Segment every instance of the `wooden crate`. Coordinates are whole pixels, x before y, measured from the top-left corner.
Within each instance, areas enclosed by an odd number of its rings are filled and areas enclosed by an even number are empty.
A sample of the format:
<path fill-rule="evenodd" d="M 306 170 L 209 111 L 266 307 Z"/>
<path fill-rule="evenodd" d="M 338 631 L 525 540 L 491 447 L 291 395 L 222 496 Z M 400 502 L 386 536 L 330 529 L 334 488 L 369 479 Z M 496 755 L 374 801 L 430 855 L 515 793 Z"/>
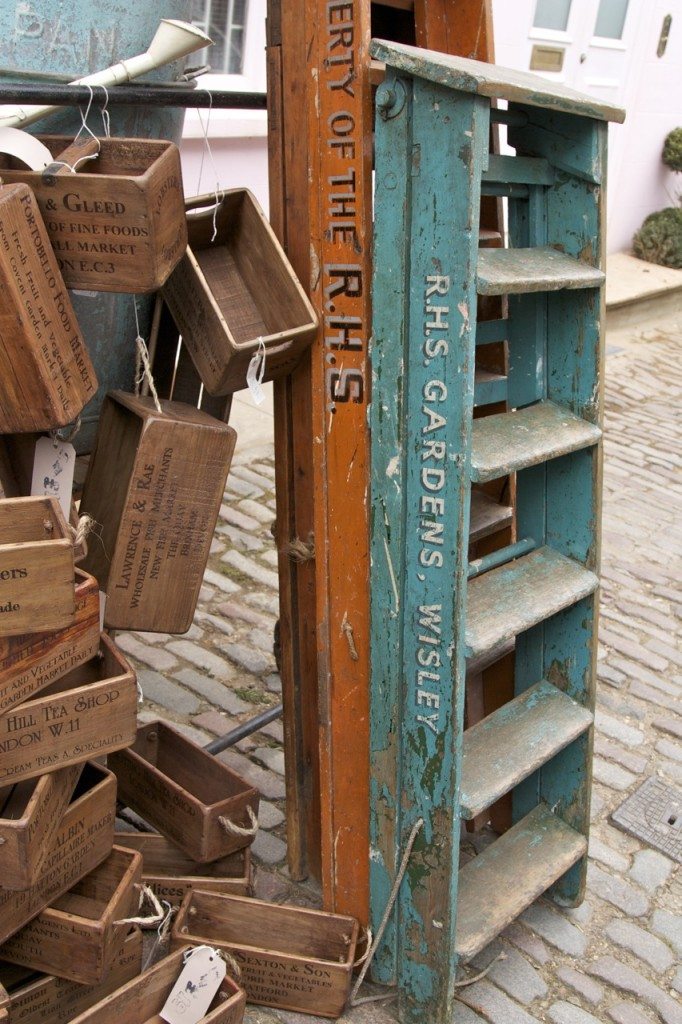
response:
<path fill-rule="evenodd" d="M 0 499 L 0 637 L 41 632 L 66 628 L 73 623 L 75 606 L 73 542 L 57 499 L 45 497 Z"/>
<path fill-rule="evenodd" d="M 0 981 L 0 1024 L 8 1024 L 9 1018 L 10 999 L 7 991 Z"/>
<path fill-rule="evenodd" d="M 274 905 L 263 901 L 197 891 L 187 894 L 175 920 L 172 932 L 172 949 L 183 943 L 206 944 L 231 952 L 241 968 L 241 983 L 245 988 L 249 1002 L 335 1018 L 343 1012 L 350 990 L 359 926 L 354 918 L 291 906 Z"/>
<path fill-rule="evenodd" d="M 100 630 L 99 625 L 99 591 L 97 579 L 79 569 L 75 569 L 75 615 L 72 623 L 63 629 L 48 632 L 25 634 L 0 638 L 0 717 L 31 697 L 75 667 L 95 656 L 99 649 Z"/>
<path fill-rule="evenodd" d="M 43 863 L 42 869 L 35 885 L 21 892 L 0 888 L 0 943 L 4 942 L 52 902 L 73 886 L 107 857 L 113 844 L 116 796 L 116 782 L 112 773 L 93 762 L 88 762 L 84 767 L 70 804 L 62 818 L 51 848 Z"/>
<path fill-rule="evenodd" d="M 0 878 L 5 889 L 26 890 L 35 885 L 45 860 L 51 848 L 62 818 L 70 802 L 81 772 L 81 764 L 58 769 L 53 772 L 0 789 Z"/>
<path fill-rule="evenodd" d="M 79 512 L 91 515 L 101 527 L 100 542 L 91 543 L 81 566 L 96 577 L 107 596 L 105 623 L 109 628 L 182 633 L 190 629 L 237 436 L 232 428 L 189 405 L 162 401 L 163 414 L 157 412 L 151 399 L 113 391 L 103 403 L 98 432 L 85 483 Z"/>
<path fill-rule="evenodd" d="M 154 1024 L 161 1024 L 161 1019 L 158 1015 L 170 993 L 183 968 L 183 957 L 190 947 L 183 947 L 160 961 L 139 977 L 132 980 L 88 1010 L 71 1020 L 71 1024 Z M 201 1018 L 201 1024 L 242 1024 L 246 998 L 243 990 L 230 978 L 226 976 L 206 1015 Z"/>
<path fill-rule="evenodd" d="M 212 194 L 187 201 L 189 248 L 163 288 L 163 295 L 206 389 L 212 395 L 223 395 L 245 388 L 248 364 L 262 341 L 266 351 L 265 381 L 289 373 L 316 332 L 317 318 L 268 222 L 252 194 L 246 188 L 225 191 L 215 218 L 218 232 L 215 242 L 211 242 L 214 219 Z"/>
<path fill-rule="evenodd" d="M 156 721 L 139 728 L 134 746 L 109 756 L 108 764 L 117 777 L 119 798 L 175 843 L 196 862 L 209 863 L 250 844 L 253 837 L 231 834 L 220 821 L 221 817 L 245 829 L 251 826 L 247 808 L 258 816 L 259 793 L 222 762 L 188 739 L 167 723 Z"/>
<path fill-rule="evenodd" d="M 7 961 L 86 985 L 95 985 L 104 980 L 114 960 L 121 952 L 130 925 L 122 922 L 128 918 L 138 916 L 139 897 L 142 874 L 142 854 L 114 846 L 108 858 L 2 945 L 2 957 Z"/>
<path fill-rule="evenodd" d="M 99 653 L 96 657 L 74 669 L 44 690 L 42 694 L 0 718 L 0 782 L 26 779 L 68 764 L 78 763 L 89 757 L 98 757 L 132 744 L 136 730 L 137 694 L 135 673 L 107 634 L 102 634 Z"/>
<path fill-rule="evenodd" d="M 76 174 L 62 173 L 47 175 L 14 166 L 12 157 L 0 157 L 0 175 L 5 182 L 26 182 L 33 189 L 67 287 L 109 292 L 146 293 L 159 289 L 184 252 L 187 240 L 179 150 L 172 142 L 104 137 L 100 141 L 100 156 L 83 164 Z M 57 159 L 61 157 L 71 163 L 78 158 L 67 137 L 43 136 L 42 140 Z"/>
<path fill-rule="evenodd" d="M 142 933 L 135 927 L 126 939 L 120 952 L 115 958 L 105 979 L 99 984 L 92 986 L 78 984 L 55 976 L 36 976 L 34 972 L 5 963 L 0 962 L 0 981 L 8 990 L 12 1024 L 68 1024 L 74 1016 L 83 1012 L 139 974 L 142 968 Z"/>
<path fill-rule="evenodd" d="M 177 907 L 188 891 L 198 888 L 207 891 L 249 896 L 252 894 L 252 875 L 250 851 L 247 847 L 207 864 L 198 864 L 164 836 L 157 833 L 127 832 L 116 832 L 116 841 L 118 845 L 140 851 L 143 856 L 143 879 L 152 889 L 159 900 L 166 900 Z"/>
<path fill-rule="evenodd" d="M 0 188 L 0 361 L 3 369 L 0 378 L 0 433 L 29 432 L 63 426 L 75 419 L 97 390 L 97 381 L 63 280 L 33 193 L 25 184 Z"/>

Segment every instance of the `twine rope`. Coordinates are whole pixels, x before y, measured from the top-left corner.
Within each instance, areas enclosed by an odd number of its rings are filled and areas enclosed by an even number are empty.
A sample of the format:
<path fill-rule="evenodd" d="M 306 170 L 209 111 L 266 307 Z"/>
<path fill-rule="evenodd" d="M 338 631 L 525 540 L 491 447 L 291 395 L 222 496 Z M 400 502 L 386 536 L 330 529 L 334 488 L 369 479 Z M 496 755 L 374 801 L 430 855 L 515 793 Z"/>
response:
<path fill-rule="evenodd" d="M 137 885 L 135 886 L 140 889 L 140 896 L 138 910 L 141 913 L 146 900 L 150 903 L 154 912 L 152 915 L 144 916 L 140 913 L 136 917 L 132 917 L 118 920 L 112 923 L 116 925 L 137 925 L 143 928 L 150 928 L 158 925 L 162 923 L 166 914 L 155 894 L 149 885 L 145 884 Z"/>
<path fill-rule="evenodd" d="M 358 1000 L 357 995 L 380 943 L 396 902 L 399 890 L 405 875 L 416 839 L 424 824 L 424 818 L 419 818 L 413 826 L 407 841 L 397 875 L 394 881 L 384 913 L 375 937 L 366 956 L 364 963 L 351 993 L 350 1005 L 355 1006 L 394 997 L 393 993 L 366 997 Z"/>
<path fill-rule="evenodd" d="M 250 828 L 245 828 L 237 824 L 225 816 L 219 816 L 218 820 L 222 827 L 231 835 L 245 837 L 252 837 L 256 835 L 259 827 L 259 821 L 249 804 L 246 808 L 251 824 Z"/>
<path fill-rule="evenodd" d="M 136 335 L 135 394 L 139 397 L 142 383 L 146 379 L 157 413 L 163 413 L 153 377 L 147 345 L 141 334 L 137 305 L 133 295 L 133 303 L 136 327 Z"/>

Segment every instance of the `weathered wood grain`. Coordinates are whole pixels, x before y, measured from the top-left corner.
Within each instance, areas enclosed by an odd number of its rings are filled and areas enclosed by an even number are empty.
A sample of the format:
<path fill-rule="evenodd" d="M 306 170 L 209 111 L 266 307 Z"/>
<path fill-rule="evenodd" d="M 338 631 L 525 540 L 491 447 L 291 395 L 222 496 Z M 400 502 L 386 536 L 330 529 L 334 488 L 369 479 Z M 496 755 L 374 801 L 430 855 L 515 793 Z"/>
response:
<path fill-rule="evenodd" d="M 593 714 L 544 679 L 522 692 L 513 700 L 467 730 L 464 735 L 461 791 L 460 798 L 463 818 L 472 818 L 510 790 L 588 729 L 593 721 Z"/>
<path fill-rule="evenodd" d="M 27 497 L 0 500 L 0 637 L 65 629 L 73 623 L 75 610 L 74 563 L 73 540 L 58 501 L 52 498 Z"/>
<path fill-rule="evenodd" d="M 597 288 L 605 282 L 605 276 L 602 270 L 550 246 L 542 246 L 535 248 L 495 249 L 481 250 L 477 273 L 477 288 L 480 295 L 494 295 L 553 291 L 565 289 Z"/>
<path fill-rule="evenodd" d="M 164 958 L 143 973 L 70 1020 L 70 1024 L 145 1024 L 163 1024 L 159 1014 L 181 972 L 185 953 L 189 952 L 189 947 L 184 947 Z M 246 994 L 230 977 L 226 976 L 200 1024 L 242 1024 Z"/>
<path fill-rule="evenodd" d="M 470 519 L 469 544 L 475 543 L 511 524 L 513 517 L 513 507 L 503 504 L 496 501 L 484 492 L 472 487 L 470 501 Z"/>
<path fill-rule="evenodd" d="M 247 830 L 251 827 L 249 809 L 257 819 L 260 794 L 222 762 L 163 721 L 156 721 L 141 727 L 132 748 L 111 755 L 107 760 L 118 781 L 119 798 L 170 839 L 194 860 L 200 863 L 209 863 L 251 844 L 255 835 L 239 835 L 231 831 L 226 821 Z"/>
<path fill-rule="evenodd" d="M 352 918 L 309 909 L 196 891 L 187 895 L 175 920 L 172 932 L 172 947 L 177 948 L 187 942 L 196 945 L 207 943 L 232 954 L 242 969 L 241 980 L 250 1002 L 334 1018 L 342 1013 L 349 994 L 359 929 L 357 921 Z"/>
<path fill-rule="evenodd" d="M 60 269 L 67 287 L 131 293 L 147 293 L 160 288 L 185 251 L 187 238 L 179 151 L 173 143 L 165 141 L 117 138 L 101 138 L 99 158 L 83 164 L 75 173 L 44 175 L 40 172 L 8 166 L 12 158 L 0 157 L 0 175 L 5 182 L 24 182 L 33 188 Z M 62 136 L 40 136 L 57 160 L 73 140 Z"/>
<path fill-rule="evenodd" d="M 189 247 L 163 288 L 163 296 L 182 335 L 184 343 L 209 394 L 223 395 L 245 388 L 247 369 L 261 342 L 266 350 L 264 381 L 291 372 L 316 331 L 317 318 L 276 237 L 254 196 L 245 188 L 224 191 L 215 218 L 218 234 L 213 241 L 215 196 L 211 194 L 186 201 Z"/>
<path fill-rule="evenodd" d="M 587 844 L 585 837 L 568 826 L 544 805 L 539 805 L 533 811 L 479 855 L 468 862 L 460 871 L 456 945 L 457 955 L 465 961 L 471 958 L 484 947 L 586 852 Z"/>
<path fill-rule="evenodd" d="M 484 482 L 564 455 L 576 450 L 597 444 L 601 437 L 601 428 L 577 416 L 569 409 L 550 402 L 540 402 L 522 409 L 478 419 L 474 423 L 472 435 L 471 475 L 473 482 Z"/>
<path fill-rule="evenodd" d="M 21 890 L 31 888 L 36 882 L 43 864 L 51 848 L 62 818 L 70 802 L 81 772 L 81 765 L 73 765 L 40 776 L 36 779 L 6 787 L 0 790 L 0 876 L 3 888 Z"/>
<path fill-rule="evenodd" d="M 159 900 L 166 900 L 177 907 L 189 891 L 195 889 L 205 891 L 247 896 L 253 895 L 253 884 L 250 849 L 244 848 L 208 864 L 197 863 L 165 837 L 157 833 L 127 832 L 116 832 L 117 845 L 138 850 L 143 856 L 143 881 L 152 888 Z"/>
<path fill-rule="evenodd" d="M 467 657 L 473 657 L 496 648 L 512 638 L 594 592 L 598 585 L 598 577 L 578 563 L 547 546 L 542 547 L 510 563 L 481 575 L 469 583 L 466 628 Z"/>
<path fill-rule="evenodd" d="M 116 782 L 112 773 L 90 761 L 84 767 L 71 802 L 62 818 L 51 848 L 43 863 L 42 869 L 34 886 L 21 892 L 0 888 L 0 944 L 5 941 L 104 860 L 110 853 L 113 843 L 116 795 Z"/>
<path fill-rule="evenodd" d="M 186 632 L 192 621 L 236 439 L 234 429 L 189 405 L 162 401 L 162 413 L 158 413 L 151 398 L 141 398 L 115 391 L 105 397 L 80 505 L 81 514 L 91 514 L 100 529 L 81 566 L 96 576 L 107 597 L 104 622 L 109 627 L 180 633 Z"/>
<path fill-rule="evenodd" d="M 142 963 L 142 934 L 136 927 L 126 939 L 119 955 L 114 959 L 109 972 L 103 982 L 95 986 L 82 985 L 54 976 L 35 977 L 34 972 L 23 970 L 0 961 L 0 978 L 8 987 L 13 1024 L 68 1024 L 73 1018 L 141 973 Z"/>
<path fill-rule="evenodd" d="M 97 654 L 100 640 L 100 624 L 99 589 L 97 580 L 80 569 L 75 569 L 75 612 L 73 622 L 61 630 L 11 636 L 0 638 L 0 717 L 6 714 L 19 703 L 26 701 L 69 671 Z"/>
<path fill-rule="evenodd" d="M 613 106 L 532 73 L 506 68 L 461 57 L 421 50 L 411 46 L 375 39 L 371 45 L 371 56 L 393 66 L 398 72 L 418 75 L 437 84 L 446 86 L 453 90 L 546 108 L 585 118 L 622 122 L 626 115 L 622 108 Z"/>
<path fill-rule="evenodd" d="M 132 744 L 136 733 L 137 694 L 135 673 L 121 653 L 106 634 L 102 634 L 99 653 L 45 688 L 40 695 L 18 706 L 0 719 L 0 781 L 6 783 L 34 777 L 42 773 L 115 751 Z"/>
<path fill-rule="evenodd" d="M 75 419 L 97 390 L 97 380 L 34 195 L 26 185 L 0 187 L 0 354 L 3 370 L 0 380 L 0 433 L 17 433 L 44 430 L 65 425 Z"/>
<path fill-rule="evenodd" d="M 130 926 L 120 922 L 132 916 L 138 916 L 139 894 L 142 875 L 142 854 L 114 846 L 108 857 L 64 895 L 60 897 L 2 945 L 2 956 L 6 961 L 85 985 L 96 985 L 104 981 L 112 965 L 121 954 Z"/>

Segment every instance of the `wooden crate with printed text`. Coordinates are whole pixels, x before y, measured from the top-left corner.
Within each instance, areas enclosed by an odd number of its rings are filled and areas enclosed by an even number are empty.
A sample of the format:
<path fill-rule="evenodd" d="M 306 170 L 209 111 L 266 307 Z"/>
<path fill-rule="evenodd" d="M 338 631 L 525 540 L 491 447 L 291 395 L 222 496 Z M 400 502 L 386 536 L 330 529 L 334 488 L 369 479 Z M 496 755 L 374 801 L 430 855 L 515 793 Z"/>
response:
<path fill-rule="evenodd" d="M 42 497 L 0 499 L 0 638 L 21 634 L 31 634 L 64 629 L 73 623 L 75 612 L 75 594 L 73 540 L 58 502 L 54 498 Z"/>
<path fill-rule="evenodd" d="M 198 863 L 209 863 L 251 844 L 256 833 L 259 793 L 226 765 L 165 722 L 155 721 L 140 727 L 134 745 L 109 756 L 108 764 L 117 777 L 119 798 L 170 839 Z"/>
<path fill-rule="evenodd" d="M 40 695 L 26 702 L 0 718 L 0 783 L 15 782 L 118 750 L 131 744 L 135 740 L 137 707 L 136 677 L 134 671 L 109 637 L 102 633 L 98 654 L 46 688 Z"/>
<path fill-rule="evenodd" d="M 103 982 L 93 986 L 79 984 L 57 976 L 38 975 L 33 971 L 0 961 L 0 982 L 8 991 L 12 1024 L 69 1024 L 73 1017 L 83 1012 L 142 972 L 142 934 L 138 928 L 134 928 L 126 939 L 120 952 L 113 962 L 110 970 Z"/>
<path fill-rule="evenodd" d="M 88 762 L 84 767 L 70 803 L 62 818 L 51 847 L 35 885 L 26 890 L 18 891 L 0 888 L 0 943 L 4 942 L 104 860 L 110 853 L 113 843 L 116 797 L 116 782 L 112 773 L 93 762 Z"/>
<path fill-rule="evenodd" d="M 2 945 L 1 955 L 7 961 L 86 985 L 95 985 L 103 981 L 121 950 L 131 926 L 126 919 L 138 916 L 142 871 L 142 854 L 115 846 L 108 857 L 99 865 Z"/>
<path fill-rule="evenodd" d="M 192 623 L 236 438 L 234 429 L 197 409 L 181 403 L 162 401 L 160 414 L 151 399 L 113 391 L 104 400 L 96 440 L 85 482 L 79 513 L 91 515 L 99 525 L 100 543 L 91 543 L 82 567 L 96 577 L 107 596 L 104 622 L 110 628 L 184 634 Z"/>
<path fill-rule="evenodd" d="M 66 136 L 41 136 L 41 140 L 63 166 L 47 168 L 47 173 L 20 168 L 10 156 L 0 156 L 0 176 L 6 182 L 25 182 L 34 190 L 58 264 L 68 287 L 109 292 L 146 293 L 158 290 L 185 251 L 187 240 L 179 150 L 174 144 L 166 141 L 118 138 L 99 139 L 98 153 L 88 138 L 75 144 Z M 73 174 L 65 164 L 75 166 L 82 157 L 86 157 Z"/>
<path fill-rule="evenodd" d="M 251 896 L 253 892 L 253 883 L 250 850 L 246 847 L 208 864 L 199 864 L 168 839 L 159 833 L 139 832 L 116 832 L 116 841 L 118 845 L 139 851 L 143 856 L 143 880 L 152 890 L 159 900 L 165 900 L 177 907 L 188 891 L 194 889 L 238 895 Z"/>

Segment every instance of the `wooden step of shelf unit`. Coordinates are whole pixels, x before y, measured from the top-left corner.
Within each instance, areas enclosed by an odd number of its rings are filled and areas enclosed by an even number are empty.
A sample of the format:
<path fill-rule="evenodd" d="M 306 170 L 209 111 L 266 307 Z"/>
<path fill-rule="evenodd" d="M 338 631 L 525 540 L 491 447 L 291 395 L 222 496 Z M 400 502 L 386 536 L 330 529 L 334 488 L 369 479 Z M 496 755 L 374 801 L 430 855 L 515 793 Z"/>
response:
<path fill-rule="evenodd" d="M 501 249 L 485 249 L 480 254 L 477 277 L 477 290 L 480 295 L 502 295 L 600 287 L 604 282 L 606 275 L 600 270 L 547 245 L 533 248 Z"/>
<path fill-rule="evenodd" d="M 520 694 L 509 703 L 465 731 L 463 743 L 462 780 L 460 799 L 462 817 L 469 820 L 487 808 L 589 728 L 593 722 L 593 714 L 544 679 Z"/>
<path fill-rule="evenodd" d="M 487 651 L 493 651 L 507 641 L 595 592 L 599 582 L 594 573 L 546 545 L 526 555 L 477 577 L 469 582 L 466 622 L 466 657 L 475 657 Z"/>
<path fill-rule="evenodd" d="M 514 411 L 476 419 L 472 429 L 472 460 L 471 477 L 473 482 L 484 482 L 564 455 L 595 444 L 601 439 L 601 428 L 575 415 L 569 410 L 550 402 L 539 403 Z"/>
<path fill-rule="evenodd" d="M 507 832 L 461 868 L 458 879 L 458 909 L 455 947 L 457 955 L 464 962 L 470 960 L 584 855 L 587 849 L 586 838 L 552 814 L 548 807 L 540 804 Z"/>

